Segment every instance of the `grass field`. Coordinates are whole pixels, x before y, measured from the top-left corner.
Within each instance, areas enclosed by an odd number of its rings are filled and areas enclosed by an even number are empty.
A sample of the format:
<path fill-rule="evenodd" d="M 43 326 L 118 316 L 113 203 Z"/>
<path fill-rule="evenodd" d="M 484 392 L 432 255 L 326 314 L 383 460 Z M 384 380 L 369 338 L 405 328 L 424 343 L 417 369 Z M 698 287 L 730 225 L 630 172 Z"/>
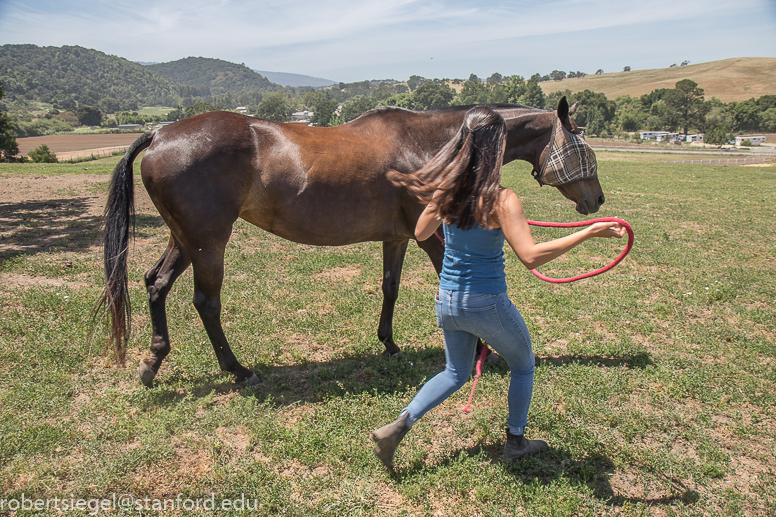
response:
<path fill-rule="evenodd" d="M 370 431 L 394 418 L 425 381 L 444 367 L 443 343 L 432 312 L 436 278 L 421 250 L 410 244 L 395 321 L 396 341 L 404 350 L 403 360 L 385 360 L 375 334 L 380 310 L 381 245 L 373 242 L 333 249 L 296 245 L 238 221 L 227 254 L 227 276 L 223 293 L 223 324 L 237 356 L 263 379 L 255 389 L 241 389 L 221 372 L 193 305 L 191 270 L 179 279 L 167 303 L 173 349 L 152 388 L 141 387 L 134 368 L 148 346 L 151 332 L 141 276 L 163 252 L 168 231 L 139 188 L 137 240 L 129 257 L 134 326 L 126 368 L 108 366 L 101 353 L 106 331 L 90 322 L 89 313 L 102 288 L 98 214 L 116 157 L 80 165 L 0 165 L 0 491 L 0 516 L 14 500 L 96 500 L 126 494 L 150 509 L 118 508 L 109 515 L 188 515 L 177 499 L 212 498 L 217 506 L 245 498 L 254 515 L 441 515 L 445 516 L 768 515 L 776 514 L 776 273 L 776 168 L 690 166 L 644 162 L 619 152 L 600 162 L 599 176 L 608 200 L 598 215 L 626 218 L 636 232 L 636 246 L 622 264 L 605 275 L 560 287 L 538 281 L 512 255 L 506 260 L 511 297 L 524 314 L 533 337 L 538 366 L 528 435 L 548 440 L 551 450 L 513 465 L 501 464 L 508 370 L 502 365 L 486 364 L 470 415 L 461 414 L 469 384 L 418 423 L 398 449 L 395 474 L 388 473 L 371 454 Z M 519 192 L 529 219 L 558 221 L 581 220 L 571 204 L 550 187 L 537 188 L 525 164 L 506 166 L 503 183 Z M 608 262 L 620 252 L 623 241 L 588 242 L 542 271 L 557 276 L 579 273 Z M 534 230 L 538 240 L 562 234 L 559 230 Z M 222 508 L 211 515 L 237 515 L 241 512 Z M 62 513 L 83 516 L 88 509 Z"/>

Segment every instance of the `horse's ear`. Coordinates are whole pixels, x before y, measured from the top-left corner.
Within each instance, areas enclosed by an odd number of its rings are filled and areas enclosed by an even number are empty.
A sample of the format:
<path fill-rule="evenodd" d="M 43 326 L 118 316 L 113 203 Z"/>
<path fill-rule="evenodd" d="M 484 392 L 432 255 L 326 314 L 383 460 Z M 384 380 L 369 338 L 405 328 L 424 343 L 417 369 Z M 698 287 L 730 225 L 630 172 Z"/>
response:
<path fill-rule="evenodd" d="M 569 118 L 569 106 L 567 100 L 564 95 L 558 102 L 557 111 L 558 116 L 562 122 L 567 122 Z"/>
<path fill-rule="evenodd" d="M 576 111 L 578 104 L 576 101 L 569 109 L 569 115 L 574 115 Z"/>

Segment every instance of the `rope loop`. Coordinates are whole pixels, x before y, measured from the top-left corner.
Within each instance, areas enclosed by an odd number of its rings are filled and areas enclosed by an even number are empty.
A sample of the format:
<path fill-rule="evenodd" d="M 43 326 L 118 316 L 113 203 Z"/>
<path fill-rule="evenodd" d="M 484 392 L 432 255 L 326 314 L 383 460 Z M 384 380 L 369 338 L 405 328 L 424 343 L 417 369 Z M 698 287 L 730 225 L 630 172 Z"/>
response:
<path fill-rule="evenodd" d="M 570 277 L 557 279 L 546 276 L 535 269 L 530 270 L 536 277 L 547 282 L 554 283 L 567 283 L 598 275 L 611 269 L 622 261 L 632 248 L 634 241 L 634 233 L 630 225 L 625 221 L 619 218 L 613 217 L 604 217 L 586 221 L 567 223 L 544 222 L 528 220 L 528 225 L 543 227 L 568 228 L 585 227 L 600 222 L 616 222 L 625 228 L 628 234 L 628 242 L 625 248 L 616 259 L 609 264 L 603 267 L 590 272 Z"/>

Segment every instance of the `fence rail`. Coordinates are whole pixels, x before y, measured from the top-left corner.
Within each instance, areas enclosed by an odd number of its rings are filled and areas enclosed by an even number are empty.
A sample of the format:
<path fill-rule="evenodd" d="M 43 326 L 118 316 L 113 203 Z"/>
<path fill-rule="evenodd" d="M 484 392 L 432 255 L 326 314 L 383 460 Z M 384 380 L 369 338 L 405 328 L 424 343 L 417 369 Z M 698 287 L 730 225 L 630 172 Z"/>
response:
<path fill-rule="evenodd" d="M 701 159 L 679 160 L 667 161 L 663 163 L 671 163 L 709 165 L 736 165 L 759 164 L 767 164 L 776 163 L 776 159 L 772 156 L 763 156 L 759 157 L 731 158 Z"/>

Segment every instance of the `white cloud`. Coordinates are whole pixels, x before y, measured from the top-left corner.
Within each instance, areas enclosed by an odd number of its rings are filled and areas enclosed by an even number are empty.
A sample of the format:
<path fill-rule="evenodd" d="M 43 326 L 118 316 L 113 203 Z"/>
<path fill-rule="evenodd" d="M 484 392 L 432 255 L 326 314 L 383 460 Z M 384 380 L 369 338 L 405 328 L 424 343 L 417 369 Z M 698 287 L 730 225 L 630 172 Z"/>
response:
<path fill-rule="evenodd" d="M 413 73 L 434 77 L 431 71 L 473 70 L 485 63 L 535 62 L 541 58 L 548 62 L 538 70 L 557 68 L 593 54 L 600 60 L 627 47 L 633 56 L 631 66 L 677 47 L 718 47 L 713 31 L 706 35 L 696 31 L 692 43 L 682 38 L 696 27 L 726 22 L 737 32 L 736 41 L 744 46 L 754 31 L 742 21 L 774 24 L 774 18 L 764 22 L 762 14 L 773 10 L 773 3 L 766 0 L 653 1 L 649 3 L 607 0 L 506 1 L 484 0 L 477 3 L 461 0 L 271 0 L 256 2 L 232 0 L 142 0 L 130 1 L 85 0 L 81 2 L 0 0 L 0 43 L 31 43 L 39 45 L 80 45 L 139 61 L 169 61 L 191 56 L 222 58 L 260 69 L 301 73 L 353 80 L 394 75 L 402 79 Z M 369 70 L 370 75 L 359 75 L 358 69 Z M 381 66 L 392 73 L 378 74 Z M 776 47 L 776 35 L 768 40 Z M 583 69 L 570 63 L 566 68 Z"/>

